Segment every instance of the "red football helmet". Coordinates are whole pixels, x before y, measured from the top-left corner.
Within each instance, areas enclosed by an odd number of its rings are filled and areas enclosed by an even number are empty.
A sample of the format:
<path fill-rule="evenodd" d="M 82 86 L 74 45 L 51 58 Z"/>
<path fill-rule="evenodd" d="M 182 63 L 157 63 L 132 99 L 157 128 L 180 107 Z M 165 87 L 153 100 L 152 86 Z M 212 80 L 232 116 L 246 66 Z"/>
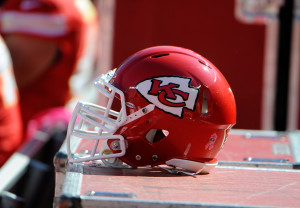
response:
<path fill-rule="evenodd" d="M 236 123 L 236 109 L 235 100 L 231 88 L 222 74 L 214 65 L 200 55 L 190 50 L 172 46 L 159 46 L 148 48 L 138 52 L 126 60 L 120 67 L 101 76 L 95 82 L 96 89 L 108 98 L 106 107 L 79 102 L 74 110 L 69 126 L 67 137 L 69 162 L 81 162 L 102 159 L 106 165 L 114 166 L 123 162 L 133 167 L 165 164 L 182 168 L 199 173 L 206 173 L 218 163 L 216 157 L 225 142 L 231 127 Z M 76 137 L 81 139 L 94 140 L 89 154 L 80 154 L 77 149 L 77 154 L 71 154 L 70 137 Z M 99 149 L 100 140 L 106 140 Z M 77 118 L 81 119 L 76 123 Z"/>

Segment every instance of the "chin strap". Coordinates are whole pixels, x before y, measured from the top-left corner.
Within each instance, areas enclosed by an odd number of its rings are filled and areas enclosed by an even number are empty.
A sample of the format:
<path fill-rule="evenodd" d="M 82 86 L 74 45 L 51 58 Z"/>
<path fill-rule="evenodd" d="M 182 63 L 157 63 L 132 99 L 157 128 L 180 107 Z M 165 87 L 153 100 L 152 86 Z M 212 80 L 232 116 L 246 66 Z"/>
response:
<path fill-rule="evenodd" d="M 214 162 L 209 162 L 205 163 L 188 160 L 180 159 L 172 159 L 165 162 L 166 166 L 168 167 L 164 166 L 158 165 L 160 168 L 172 174 L 177 175 L 183 175 L 194 176 L 198 174 L 208 174 L 217 164 L 217 160 L 212 161 Z M 123 161 L 116 157 L 112 157 L 114 158 L 101 159 L 102 162 L 104 166 L 112 168 L 130 168 L 132 167 L 122 162 Z M 107 141 L 104 141 L 101 146 L 100 154 L 103 155 L 109 155 L 114 153 L 110 150 L 110 149 L 107 143 Z"/>
<path fill-rule="evenodd" d="M 160 166 L 163 169 L 167 171 L 172 174 L 181 175 L 181 174 L 193 176 L 199 174 L 207 174 L 217 165 L 217 161 L 208 163 L 205 163 L 187 160 L 179 159 L 173 159 L 166 161 L 166 165 L 170 166 L 167 168 Z"/>
<path fill-rule="evenodd" d="M 200 173 L 201 171 L 198 173 L 199 172 L 194 172 L 194 173 L 187 170 L 179 169 L 177 167 L 171 166 L 165 167 L 161 166 L 157 166 L 164 170 L 170 173 L 170 174 L 177 175 L 183 175 L 194 176 Z"/>

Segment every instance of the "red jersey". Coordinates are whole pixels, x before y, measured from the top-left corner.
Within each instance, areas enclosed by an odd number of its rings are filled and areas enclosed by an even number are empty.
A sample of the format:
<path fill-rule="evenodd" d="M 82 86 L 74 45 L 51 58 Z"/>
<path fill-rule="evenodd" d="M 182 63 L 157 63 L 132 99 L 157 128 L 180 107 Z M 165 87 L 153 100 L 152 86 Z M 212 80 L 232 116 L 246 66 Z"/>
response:
<path fill-rule="evenodd" d="M 60 54 L 58 58 L 54 61 L 45 74 L 41 75 L 34 83 L 25 88 L 19 89 L 20 93 L 20 100 L 23 119 L 26 126 L 31 118 L 38 113 L 54 107 L 64 106 L 79 92 L 75 89 L 82 89 L 80 82 L 86 82 L 90 81 L 93 68 L 92 64 L 96 45 L 97 21 L 96 11 L 92 4 L 89 0 L 11 0 L 4 3 L 1 14 L 1 32 L 3 35 L 17 33 L 31 36 L 51 41 L 59 45 Z M 78 72 L 84 74 L 79 80 L 73 77 L 74 74 L 78 76 Z"/>
<path fill-rule="evenodd" d="M 7 159 L 18 149 L 22 142 L 22 122 L 21 117 L 18 100 L 18 94 L 13 73 L 12 66 L 8 51 L 4 43 L 2 38 L 0 36 L 0 167 L 4 164 Z"/>

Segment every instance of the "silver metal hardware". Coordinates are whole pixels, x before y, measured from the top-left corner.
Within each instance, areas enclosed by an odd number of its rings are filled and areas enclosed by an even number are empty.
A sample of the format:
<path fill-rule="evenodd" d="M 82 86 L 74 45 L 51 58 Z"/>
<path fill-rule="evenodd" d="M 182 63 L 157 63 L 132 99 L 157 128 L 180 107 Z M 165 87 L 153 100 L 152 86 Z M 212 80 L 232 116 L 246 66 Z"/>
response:
<path fill-rule="evenodd" d="M 103 196 L 112 197 L 132 198 L 136 197 L 136 194 L 135 193 L 131 193 L 115 192 L 109 192 L 93 191 L 88 191 L 84 194 L 87 196 L 101 196 L 99 197 Z"/>
<path fill-rule="evenodd" d="M 152 157 L 153 161 L 157 161 L 158 160 L 158 156 L 157 155 L 153 155 Z"/>
<path fill-rule="evenodd" d="M 142 111 L 145 115 L 148 111 L 148 109 L 147 108 L 143 108 Z"/>
<path fill-rule="evenodd" d="M 114 141 L 110 144 L 112 145 L 110 145 L 113 150 L 120 150 L 120 145 L 119 141 Z"/>

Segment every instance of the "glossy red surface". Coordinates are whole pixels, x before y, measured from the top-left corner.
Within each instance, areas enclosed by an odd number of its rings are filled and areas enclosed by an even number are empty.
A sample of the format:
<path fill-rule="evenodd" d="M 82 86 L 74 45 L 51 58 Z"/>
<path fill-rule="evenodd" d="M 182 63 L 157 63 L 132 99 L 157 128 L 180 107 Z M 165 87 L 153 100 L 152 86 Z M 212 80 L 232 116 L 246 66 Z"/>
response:
<path fill-rule="evenodd" d="M 157 100 L 152 103 L 156 106 L 154 110 L 148 114 L 120 128 L 117 134 L 121 132 L 128 142 L 128 148 L 125 156 L 120 159 L 132 166 L 155 165 L 163 163 L 168 160 L 174 158 L 193 160 L 203 162 L 211 160 L 217 155 L 226 137 L 227 131 L 236 121 L 236 109 L 234 97 L 229 85 L 224 77 L 221 73 L 214 65 L 198 54 L 189 50 L 182 48 L 167 46 L 161 46 L 145 49 L 135 54 L 125 61 L 116 71 L 114 76 L 110 82 L 116 87 L 124 92 L 126 102 L 130 102 L 134 108 L 127 107 L 127 114 L 138 111 L 151 103 L 140 91 L 143 91 L 138 84 L 147 80 L 159 79 L 162 77 L 169 77 L 176 84 L 176 78 L 180 78 L 189 79 L 189 87 L 198 93 L 193 109 L 189 109 L 185 106 L 181 115 L 177 115 L 173 112 L 174 108 L 165 110 Z M 152 129 L 168 130 L 169 135 L 157 142 L 152 144 L 146 138 L 146 134 Z M 207 102 L 208 109 L 204 113 L 202 107 Z M 203 93 L 205 92 L 207 101 L 204 101 Z M 216 135 L 213 142 L 210 141 L 214 134 Z M 205 147 L 211 143 L 210 149 Z M 155 161 L 152 157 L 153 155 L 157 156 Z M 171 102 L 175 102 L 173 99 L 167 99 Z M 159 94 L 165 90 L 159 90 Z M 174 92 L 174 88 L 169 89 Z M 135 158 L 139 156 L 138 160 Z"/>

